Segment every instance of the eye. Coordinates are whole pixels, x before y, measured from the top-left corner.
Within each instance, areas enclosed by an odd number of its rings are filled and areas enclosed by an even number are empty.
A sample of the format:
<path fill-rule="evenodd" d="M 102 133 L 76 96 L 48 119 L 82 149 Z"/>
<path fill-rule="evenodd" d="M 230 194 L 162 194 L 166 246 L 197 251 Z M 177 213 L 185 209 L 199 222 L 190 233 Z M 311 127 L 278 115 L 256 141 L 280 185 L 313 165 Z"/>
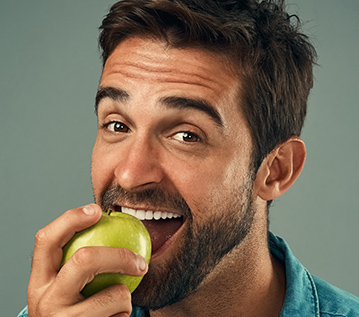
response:
<path fill-rule="evenodd" d="M 112 132 L 121 133 L 128 133 L 130 130 L 128 126 L 121 122 L 117 121 L 111 121 L 111 122 L 104 124 L 104 128 L 105 128 Z"/>
<path fill-rule="evenodd" d="M 191 143 L 200 142 L 202 141 L 200 137 L 196 134 L 188 131 L 183 131 L 176 133 L 173 137 L 174 139 L 182 142 L 186 142 Z"/>

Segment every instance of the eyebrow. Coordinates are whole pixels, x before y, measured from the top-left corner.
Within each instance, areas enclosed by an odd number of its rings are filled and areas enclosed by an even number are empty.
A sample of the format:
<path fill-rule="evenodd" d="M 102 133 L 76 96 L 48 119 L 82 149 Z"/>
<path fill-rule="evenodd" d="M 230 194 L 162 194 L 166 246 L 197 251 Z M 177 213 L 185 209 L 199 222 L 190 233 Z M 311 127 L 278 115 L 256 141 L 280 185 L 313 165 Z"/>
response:
<path fill-rule="evenodd" d="M 98 113 L 98 107 L 102 99 L 109 98 L 116 101 L 124 102 L 129 100 L 130 96 L 125 90 L 119 88 L 109 87 L 102 87 L 100 86 L 97 91 L 95 101 L 95 110 L 96 116 Z"/>
<path fill-rule="evenodd" d="M 168 97 L 164 97 L 160 99 L 161 103 L 170 108 L 185 109 L 193 109 L 198 110 L 206 114 L 211 117 L 215 123 L 221 127 L 223 127 L 223 122 L 217 110 L 209 103 L 205 100 L 201 99 L 195 99 L 183 97 L 170 96 Z"/>
<path fill-rule="evenodd" d="M 210 103 L 205 100 L 174 96 L 169 96 L 160 98 L 159 102 L 169 108 L 184 109 L 193 109 L 198 110 L 208 115 L 215 123 L 221 127 L 224 127 L 221 117 L 218 112 Z M 129 93 L 124 90 L 120 88 L 110 87 L 102 87 L 100 86 L 97 91 L 95 105 L 95 110 L 96 116 L 98 113 L 98 106 L 102 99 L 109 98 L 116 101 L 124 102 L 129 101 L 130 97 Z"/>

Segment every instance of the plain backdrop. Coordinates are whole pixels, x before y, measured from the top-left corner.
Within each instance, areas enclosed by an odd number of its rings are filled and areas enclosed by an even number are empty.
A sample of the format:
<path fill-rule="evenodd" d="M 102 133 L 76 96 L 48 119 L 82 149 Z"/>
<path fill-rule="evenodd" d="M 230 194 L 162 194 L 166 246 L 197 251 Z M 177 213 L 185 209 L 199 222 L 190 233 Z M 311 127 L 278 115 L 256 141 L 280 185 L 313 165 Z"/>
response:
<path fill-rule="evenodd" d="M 2 316 L 15 316 L 26 304 L 26 291 L 31 268 L 31 257 L 35 235 L 38 230 L 67 210 L 93 201 L 90 174 L 90 158 L 96 132 L 96 119 L 94 113 L 94 98 L 101 70 L 97 44 L 98 28 L 112 1 L 78 0 L 47 1 L 43 0 L 0 0 L 0 208 L 1 212 L 0 225 L 1 266 L 0 273 L 0 307 Z M 359 92 L 358 76 L 359 72 L 359 0 L 289 0 L 289 12 L 298 14 L 305 22 L 304 29 L 312 37 L 319 56 L 319 66 L 315 68 L 315 84 L 309 102 L 309 112 L 302 137 L 306 143 L 308 153 L 305 169 L 295 185 L 282 197 L 275 202 L 270 212 L 271 230 L 286 239 L 295 254 L 312 273 L 359 296 L 359 229 L 358 200 L 359 110 L 358 106 Z"/>

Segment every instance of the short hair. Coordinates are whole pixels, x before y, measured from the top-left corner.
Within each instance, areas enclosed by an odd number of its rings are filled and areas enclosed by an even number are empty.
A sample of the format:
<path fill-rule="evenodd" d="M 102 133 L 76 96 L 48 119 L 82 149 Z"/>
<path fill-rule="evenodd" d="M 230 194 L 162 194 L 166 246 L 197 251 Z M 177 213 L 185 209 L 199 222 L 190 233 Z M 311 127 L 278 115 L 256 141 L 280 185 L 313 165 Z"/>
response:
<path fill-rule="evenodd" d="M 238 105 L 242 110 L 249 125 L 253 142 L 253 166 L 255 175 L 262 161 L 275 147 L 291 137 L 300 136 L 307 110 L 307 100 L 313 84 L 313 65 L 316 59 L 316 53 L 307 36 L 301 32 L 301 24 L 299 18 L 295 15 L 290 16 L 285 10 L 284 0 L 267 0 L 261 1 L 253 0 L 124 0 L 114 4 L 100 26 L 99 44 L 102 51 L 103 65 L 117 46 L 127 38 L 138 36 L 158 39 L 166 42 L 170 47 L 179 48 L 193 47 L 203 49 L 227 58 L 233 66 L 240 81 L 241 89 Z"/>

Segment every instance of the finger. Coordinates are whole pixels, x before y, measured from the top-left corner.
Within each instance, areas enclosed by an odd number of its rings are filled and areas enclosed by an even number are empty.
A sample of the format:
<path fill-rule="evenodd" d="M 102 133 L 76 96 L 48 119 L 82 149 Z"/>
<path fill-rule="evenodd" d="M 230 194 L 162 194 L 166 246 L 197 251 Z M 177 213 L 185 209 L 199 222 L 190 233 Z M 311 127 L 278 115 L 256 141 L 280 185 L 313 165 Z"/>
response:
<path fill-rule="evenodd" d="M 102 273 L 120 273 L 133 276 L 142 276 L 148 271 L 148 265 L 144 258 L 127 249 L 108 247 L 85 247 L 76 251 L 70 259 L 63 266 L 51 286 L 51 292 L 62 299 L 64 305 L 71 305 L 75 304 L 74 300 L 78 298 L 79 294 L 85 285 L 91 281 L 95 275 Z"/>
<path fill-rule="evenodd" d="M 77 231 L 80 231 L 96 223 L 101 218 L 101 209 L 98 205 L 92 204 L 87 206 L 70 210 L 65 213 L 38 232 L 35 239 L 35 245 L 32 268 L 32 272 L 30 282 L 32 286 L 39 287 L 50 283 L 56 276 L 61 264 L 62 256 L 62 248 L 71 238 Z"/>
<path fill-rule="evenodd" d="M 52 293 L 50 292 L 45 293 L 41 302 L 33 313 L 34 316 L 48 316 L 53 315 L 53 311 L 60 316 L 85 316 L 89 317 L 106 316 L 123 316 L 129 317 L 132 311 L 131 296 L 130 292 L 126 286 L 122 284 L 115 284 L 97 293 L 85 300 L 81 297 L 76 304 L 70 305 L 62 303 L 60 297 L 54 297 Z"/>
<path fill-rule="evenodd" d="M 131 296 L 130 292 L 126 286 L 122 284 L 117 284 L 109 287 L 97 293 L 85 300 L 78 303 L 71 308 L 71 316 L 79 316 L 86 315 L 87 317 L 108 316 L 114 316 L 129 317 L 132 311 Z"/>

